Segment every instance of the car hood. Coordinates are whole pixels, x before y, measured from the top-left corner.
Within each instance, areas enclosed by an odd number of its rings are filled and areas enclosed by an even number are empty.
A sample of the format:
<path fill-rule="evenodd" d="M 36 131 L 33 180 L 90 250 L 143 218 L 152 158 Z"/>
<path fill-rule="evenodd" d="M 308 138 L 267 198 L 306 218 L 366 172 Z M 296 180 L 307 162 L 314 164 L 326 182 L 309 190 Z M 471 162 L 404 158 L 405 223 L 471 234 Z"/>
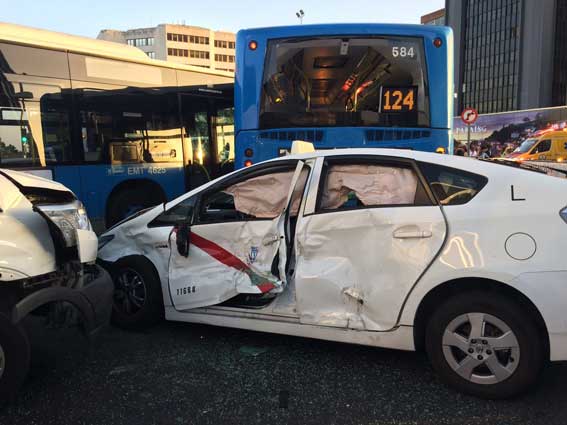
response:
<path fill-rule="evenodd" d="M 509 154 L 505 157 L 510 158 L 515 158 L 520 156 L 524 154 L 523 153 L 517 152 L 513 152 Z"/>
<path fill-rule="evenodd" d="M 27 173 L 4 169 L 0 169 L 0 175 L 3 175 L 13 182 L 16 186 L 21 187 L 34 188 L 45 189 L 69 192 L 69 190 L 63 185 L 59 183 L 40 177 Z"/>

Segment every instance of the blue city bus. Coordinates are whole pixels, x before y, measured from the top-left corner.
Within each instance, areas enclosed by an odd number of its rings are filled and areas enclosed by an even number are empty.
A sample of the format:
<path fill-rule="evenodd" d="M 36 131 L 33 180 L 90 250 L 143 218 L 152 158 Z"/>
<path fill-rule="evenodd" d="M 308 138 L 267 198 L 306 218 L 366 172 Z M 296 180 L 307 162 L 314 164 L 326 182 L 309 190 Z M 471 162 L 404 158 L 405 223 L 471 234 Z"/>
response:
<path fill-rule="evenodd" d="M 236 168 L 288 153 L 293 139 L 311 141 L 318 150 L 345 147 L 390 147 L 428 151 L 452 151 L 453 51 L 452 30 L 446 27 L 418 25 L 377 24 L 324 24 L 265 28 L 242 30 L 237 33 L 235 96 Z"/>
<path fill-rule="evenodd" d="M 234 169 L 233 74 L 149 59 L 141 50 L 131 46 L 56 33 L 8 24 L 0 24 L 0 168 L 19 169 L 61 182 L 72 190 L 85 205 L 95 229 L 101 230 L 138 210 L 169 200 L 219 175 Z"/>

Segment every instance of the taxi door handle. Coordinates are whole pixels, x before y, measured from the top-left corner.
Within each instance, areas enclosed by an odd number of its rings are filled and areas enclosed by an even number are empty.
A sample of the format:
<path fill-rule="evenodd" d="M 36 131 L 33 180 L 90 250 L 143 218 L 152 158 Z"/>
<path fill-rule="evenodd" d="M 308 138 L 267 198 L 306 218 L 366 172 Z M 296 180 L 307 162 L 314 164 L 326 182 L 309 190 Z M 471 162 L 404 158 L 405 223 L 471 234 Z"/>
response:
<path fill-rule="evenodd" d="M 393 234 L 394 238 L 403 239 L 429 238 L 432 236 L 432 232 L 427 230 L 416 230 L 402 229 L 398 229 L 400 230 L 395 230 Z"/>
<path fill-rule="evenodd" d="M 268 246 L 279 241 L 281 239 L 283 239 L 283 236 L 272 234 L 270 235 L 268 235 L 263 238 L 262 243 L 264 246 Z"/>

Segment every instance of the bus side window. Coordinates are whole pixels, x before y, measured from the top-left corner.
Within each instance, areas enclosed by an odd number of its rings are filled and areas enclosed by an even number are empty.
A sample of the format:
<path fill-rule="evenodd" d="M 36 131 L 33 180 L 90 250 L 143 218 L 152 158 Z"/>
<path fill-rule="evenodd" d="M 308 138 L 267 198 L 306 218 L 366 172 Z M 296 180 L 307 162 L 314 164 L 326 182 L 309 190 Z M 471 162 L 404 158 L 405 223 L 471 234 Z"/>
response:
<path fill-rule="evenodd" d="M 43 166 L 53 164 L 58 164 L 72 161 L 74 157 L 71 141 L 70 122 L 70 98 L 67 88 L 68 84 L 65 80 L 47 79 L 39 77 L 26 77 L 22 79 L 15 74 L 0 73 L 0 80 L 4 80 L 0 87 L 0 165 L 7 166 Z"/>
<path fill-rule="evenodd" d="M 235 147 L 234 142 L 234 107 L 217 110 L 212 122 L 213 132 L 215 133 L 217 150 L 217 162 L 219 166 L 219 174 L 222 175 L 226 174 L 234 170 Z"/>
<path fill-rule="evenodd" d="M 159 94 L 159 89 L 127 88 L 104 90 L 83 89 L 76 95 L 80 111 L 81 133 L 85 162 L 99 162 L 115 164 L 156 163 L 183 163 L 183 153 L 181 127 L 179 122 L 177 97 L 175 91 L 165 91 Z"/>
<path fill-rule="evenodd" d="M 212 142 L 209 129 L 209 104 L 201 98 L 192 95 L 188 95 L 181 93 L 181 119 L 182 123 L 185 158 L 187 167 L 187 187 L 192 188 L 196 187 L 210 180 L 214 163 L 214 159 L 212 155 Z"/>

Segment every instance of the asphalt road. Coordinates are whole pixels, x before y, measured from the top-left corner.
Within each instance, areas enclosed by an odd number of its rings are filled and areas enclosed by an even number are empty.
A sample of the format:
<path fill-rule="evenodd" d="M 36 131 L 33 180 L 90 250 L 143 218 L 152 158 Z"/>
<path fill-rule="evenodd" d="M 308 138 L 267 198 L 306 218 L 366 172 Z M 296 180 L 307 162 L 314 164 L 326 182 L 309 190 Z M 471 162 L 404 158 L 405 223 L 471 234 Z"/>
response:
<path fill-rule="evenodd" d="M 164 323 L 144 333 L 130 333 L 112 328 L 102 334 L 95 346 L 90 349 L 76 330 L 57 331 L 46 330 L 37 323 L 30 323 L 34 359 L 29 379 L 15 401 L 0 408 L 0 425 L 35 424 L 257 424 L 497 424 L 567 424 L 567 364 L 556 364 L 548 368 L 539 386 L 523 397 L 510 401 L 485 401 L 456 393 L 439 382 L 423 354 L 403 352 L 191 324 Z"/>

